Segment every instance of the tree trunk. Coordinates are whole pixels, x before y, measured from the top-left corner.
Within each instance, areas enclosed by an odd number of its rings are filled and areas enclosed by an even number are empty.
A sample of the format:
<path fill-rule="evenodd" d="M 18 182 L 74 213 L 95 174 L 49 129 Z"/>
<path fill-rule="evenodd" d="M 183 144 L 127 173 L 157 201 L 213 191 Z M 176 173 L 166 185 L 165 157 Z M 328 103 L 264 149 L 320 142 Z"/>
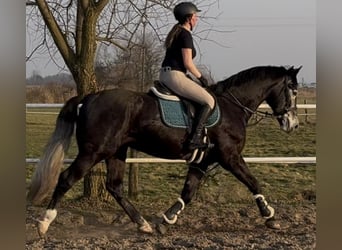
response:
<path fill-rule="evenodd" d="M 84 197 L 108 202 L 113 200 L 113 197 L 106 190 L 105 184 L 106 182 L 105 167 L 103 163 L 100 163 L 93 167 L 93 169 L 85 176 L 84 181 Z"/>
<path fill-rule="evenodd" d="M 90 171 L 84 178 L 84 196 L 91 199 L 104 201 L 108 201 L 112 198 L 106 190 L 105 184 L 106 180 L 105 178 L 106 174 L 105 167 L 103 163 L 99 163 L 93 167 Z M 91 62 L 83 64 L 81 68 L 76 71 L 80 72 L 84 72 L 77 75 L 78 79 L 75 80 L 77 87 L 77 91 L 78 95 L 85 96 L 86 94 L 93 93 L 97 91 L 97 83 L 94 69 Z"/>
<path fill-rule="evenodd" d="M 78 37 L 76 41 L 77 46 L 76 51 L 76 57 L 77 63 L 75 63 L 71 69 L 76 85 L 78 95 L 84 96 L 90 93 L 94 93 L 98 91 L 97 79 L 96 79 L 94 62 L 97 45 L 96 44 L 96 22 L 99 14 L 92 8 L 88 6 L 88 7 L 79 12 L 79 23 L 81 26 L 78 31 Z M 95 199 L 107 201 L 111 199 L 111 197 L 107 191 L 105 186 L 106 180 L 106 172 L 103 163 L 99 163 L 91 169 L 89 173 L 84 178 L 84 196 L 91 199 Z"/>
<path fill-rule="evenodd" d="M 73 77 L 76 83 L 77 93 L 78 95 L 83 96 L 88 95 L 86 94 L 94 93 L 98 90 L 96 78 L 94 70 L 88 67 L 83 66 L 77 69 L 76 69 L 74 73 L 73 72 Z M 84 71 L 89 72 L 86 74 L 79 74 L 80 71 Z"/>

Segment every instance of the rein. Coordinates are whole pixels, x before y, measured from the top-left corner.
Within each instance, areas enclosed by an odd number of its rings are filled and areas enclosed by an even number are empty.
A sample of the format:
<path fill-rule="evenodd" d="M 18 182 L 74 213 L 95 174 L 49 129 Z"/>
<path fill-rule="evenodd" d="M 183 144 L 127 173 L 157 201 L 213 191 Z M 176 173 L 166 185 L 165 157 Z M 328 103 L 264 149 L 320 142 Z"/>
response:
<path fill-rule="evenodd" d="M 267 118 L 271 118 L 273 119 L 277 117 L 272 113 L 270 113 L 266 111 L 259 111 L 257 110 L 255 111 L 247 107 L 242 104 L 241 103 L 229 90 L 226 90 L 231 97 L 232 97 L 235 104 L 244 110 L 244 111 L 247 115 L 250 114 L 254 115 L 257 117 L 259 117 L 259 119 L 257 119 L 257 121 L 251 124 L 248 124 L 248 126 L 252 126 L 256 125 L 264 119 Z"/>

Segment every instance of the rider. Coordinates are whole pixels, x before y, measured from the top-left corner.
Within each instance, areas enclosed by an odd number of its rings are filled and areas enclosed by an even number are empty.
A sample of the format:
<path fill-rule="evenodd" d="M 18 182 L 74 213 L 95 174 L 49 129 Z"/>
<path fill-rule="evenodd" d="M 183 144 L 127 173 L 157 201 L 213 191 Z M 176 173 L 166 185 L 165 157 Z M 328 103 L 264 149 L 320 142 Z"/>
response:
<path fill-rule="evenodd" d="M 208 87 L 208 81 L 197 68 L 193 62 L 193 58 L 197 55 L 194 46 L 191 32 L 196 24 L 198 19 L 197 13 L 201 11 L 192 2 L 183 2 L 176 5 L 173 12 L 176 20 L 178 21 L 169 32 L 165 41 L 166 52 L 165 57 L 162 63 L 162 67 L 160 71 L 160 81 L 177 94 L 201 105 L 194 119 L 192 130 L 189 137 L 188 148 L 190 150 L 206 147 L 202 140 L 202 135 L 205 124 L 215 105 L 215 99 L 207 92 L 205 88 Z M 186 76 L 187 72 L 189 72 L 199 80 L 202 86 Z"/>

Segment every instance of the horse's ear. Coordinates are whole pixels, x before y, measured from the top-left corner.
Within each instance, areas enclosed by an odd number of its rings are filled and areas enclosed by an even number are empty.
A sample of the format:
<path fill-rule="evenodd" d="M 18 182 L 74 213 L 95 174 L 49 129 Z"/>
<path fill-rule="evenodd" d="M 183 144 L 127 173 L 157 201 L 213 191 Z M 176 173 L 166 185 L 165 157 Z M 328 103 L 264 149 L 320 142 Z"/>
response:
<path fill-rule="evenodd" d="M 302 65 L 296 69 L 294 69 L 294 72 L 296 76 L 302 67 Z"/>
<path fill-rule="evenodd" d="M 292 66 L 288 69 L 288 73 L 289 71 L 290 75 L 292 75 L 296 76 L 302 67 L 303 66 L 297 67 L 299 68 L 294 68 L 294 66 Z"/>

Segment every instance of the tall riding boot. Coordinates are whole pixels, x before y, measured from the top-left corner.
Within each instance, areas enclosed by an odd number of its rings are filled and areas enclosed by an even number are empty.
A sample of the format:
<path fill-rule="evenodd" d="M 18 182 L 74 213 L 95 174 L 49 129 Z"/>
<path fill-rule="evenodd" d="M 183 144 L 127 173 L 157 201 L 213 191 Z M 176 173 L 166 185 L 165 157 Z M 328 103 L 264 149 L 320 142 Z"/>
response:
<path fill-rule="evenodd" d="M 192 131 L 190 135 L 191 140 L 190 138 L 188 149 L 191 151 L 197 148 L 203 148 L 207 146 L 203 143 L 203 138 L 202 136 L 205 125 L 206 122 L 208 118 L 212 111 L 212 110 L 209 105 L 206 104 L 202 106 L 194 120 L 193 126 L 192 127 Z"/>

